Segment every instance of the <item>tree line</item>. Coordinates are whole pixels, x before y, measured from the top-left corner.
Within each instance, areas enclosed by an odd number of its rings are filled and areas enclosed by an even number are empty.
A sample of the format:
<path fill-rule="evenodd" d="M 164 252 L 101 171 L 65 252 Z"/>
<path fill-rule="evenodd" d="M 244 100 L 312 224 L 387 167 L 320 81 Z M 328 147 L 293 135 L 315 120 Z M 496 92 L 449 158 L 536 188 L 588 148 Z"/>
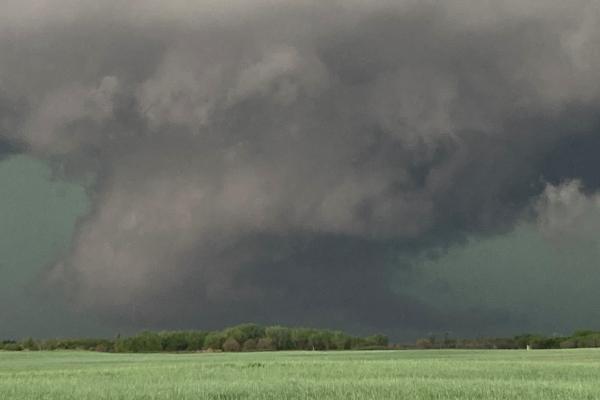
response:
<path fill-rule="evenodd" d="M 512 337 L 451 338 L 448 333 L 440 336 L 432 335 L 417 340 L 414 344 L 394 345 L 390 344 L 387 336 L 379 334 L 365 337 L 352 336 L 340 331 L 308 328 L 299 328 L 280 326 L 263 326 L 251 323 L 247 323 L 217 331 L 163 331 L 159 332 L 145 331 L 132 336 L 122 337 L 118 335 L 113 339 L 74 338 L 70 339 L 51 339 L 39 340 L 31 338 L 20 340 L 8 340 L 0 341 L 0 350 L 14 351 L 27 350 L 85 350 L 124 353 L 219 351 L 234 352 L 293 350 L 337 350 L 418 349 L 524 349 L 528 347 L 535 349 L 581 348 L 600 347 L 600 331 L 584 330 L 577 331 L 568 336 L 548 336 L 537 334 L 524 334 Z"/>
<path fill-rule="evenodd" d="M 568 336 L 555 335 L 549 336 L 538 334 L 524 334 L 506 338 L 490 338 L 486 337 L 470 339 L 450 338 L 447 334 L 440 338 L 433 335 L 426 338 L 418 339 L 415 344 L 415 348 L 424 349 L 449 348 L 460 349 L 524 349 L 528 347 L 534 349 L 588 348 L 600 347 L 600 331 L 586 330 L 579 330 Z"/>
<path fill-rule="evenodd" d="M 86 350 L 123 353 L 168 352 L 223 351 L 228 352 L 253 351 L 302 350 L 332 350 L 387 349 L 389 345 L 388 337 L 379 334 L 365 337 L 352 336 L 340 331 L 308 328 L 296 328 L 280 326 L 263 326 L 251 323 L 247 323 L 217 331 L 165 331 L 159 332 L 145 331 L 133 336 L 123 337 L 119 335 L 113 339 L 94 339 L 88 338 L 39 340 L 28 338 L 20 341 L 10 340 L 0 342 L 0 350 Z"/>

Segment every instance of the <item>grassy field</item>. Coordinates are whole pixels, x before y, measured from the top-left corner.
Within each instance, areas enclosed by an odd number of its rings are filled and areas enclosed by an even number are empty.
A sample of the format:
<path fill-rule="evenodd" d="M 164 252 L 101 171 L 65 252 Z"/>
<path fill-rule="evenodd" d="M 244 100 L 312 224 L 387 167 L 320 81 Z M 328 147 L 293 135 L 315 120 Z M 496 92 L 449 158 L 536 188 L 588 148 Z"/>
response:
<path fill-rule="evenodd" d="M 0 399 L 22 400 L 47 399 L 58 400 L 117 399 L 425 399 L 600 399 L 600 349 L 522 351 L 516 350 L 469 351 L 449 350 L 432 351 L 338 352 L 296 352 L 217 354 L 154 354 L 144 355 L 79 352 L 0 352 Z"/>

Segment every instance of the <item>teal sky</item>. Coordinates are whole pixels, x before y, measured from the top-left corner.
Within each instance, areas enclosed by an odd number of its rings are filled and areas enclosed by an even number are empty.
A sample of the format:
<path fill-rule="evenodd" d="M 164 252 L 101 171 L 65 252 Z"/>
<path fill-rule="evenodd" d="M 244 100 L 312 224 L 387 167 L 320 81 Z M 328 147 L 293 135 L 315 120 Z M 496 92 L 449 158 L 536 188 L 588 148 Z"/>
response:
<path fill-rule="evenodd" d="M 3 190 L 0 203 L 0 337 L 10 337 L 26 335 L 40 335 L 49 336 L 70 334 L 75 335 L 80 332 L 88 333 L 93 329 L 100 329 L 93 322 L 93 318 L 71 312 L 60 296 L 54 296 L 52 292 L 42 293 L 37 289 L 46 269 L 68 248 L 77 218 L 86 212 L 88 204 L 84 189 L 78 185 L 57 180 L 52 178 L 50 169 L 42 162 L 26 156 L 14 156 L 0 163 L 0 186 Z"/>
<path fill-rule="evenodd" d="M 532 331 L 548 333 L 568 333 L 574 329 L 591 328 L 600 328 L 600 308 L 596 306 L 599 298 L 600 272 L 598 265 L 600 250 L 598 241 L 565 241 L 559 246 L 542 235 L 534 223 L 522 223 L 508 234 L 484 239 L 472 239 L 464 246 L 457 246 L 441 257 L 434 259 L 424 259 L 414 264 L 415 275 L 408 285 L 403 285 L 403 289 L 425 302 L 442 309 L 452 307 L 467 313 L 471 310 L 501 312 L 510 322 L 500 321 L 498 326 L 480 334 L 525 332 Z"/>

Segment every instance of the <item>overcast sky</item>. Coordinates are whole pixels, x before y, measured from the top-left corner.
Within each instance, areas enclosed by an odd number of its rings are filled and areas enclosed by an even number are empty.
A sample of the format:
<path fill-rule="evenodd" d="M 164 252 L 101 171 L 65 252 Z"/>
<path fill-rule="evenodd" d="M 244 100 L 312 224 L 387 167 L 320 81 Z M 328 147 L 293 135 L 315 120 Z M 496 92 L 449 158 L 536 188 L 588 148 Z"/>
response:
<path fill-rule="evenodd" d="M 143 329 L 212 328 L 249 321 L 346 329 L 356 333 L 382 332 L 399 339 L 444 332 L 468 336 L 513 334 L 528 331 L 565 334 L 576 328 L 599 328 L 600 172 L 600 3 L 589 1 L 308 1 L 89 1 L 57 0 L 7 1 L 0 22 L 0 337 L 106 335 Z"/>

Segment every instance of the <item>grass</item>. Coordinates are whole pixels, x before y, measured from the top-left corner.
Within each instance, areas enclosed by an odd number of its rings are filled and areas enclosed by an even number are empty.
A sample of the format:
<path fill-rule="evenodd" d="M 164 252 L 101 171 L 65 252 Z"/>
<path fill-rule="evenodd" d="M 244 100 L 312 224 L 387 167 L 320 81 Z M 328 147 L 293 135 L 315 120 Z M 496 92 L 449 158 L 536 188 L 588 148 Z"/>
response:
<path fill-rule="evenodd" d="M 522 351 L 517 350 L 465 351 L 458 350 L 422 351 L 325 352 L 292 352 L 217 354 L 110 354 L 86 352 L 0 352 L 0 399 L 22 400 L 152 399 L 460 399 L 600 399 L 600 350 L 592 349 Z"/>

